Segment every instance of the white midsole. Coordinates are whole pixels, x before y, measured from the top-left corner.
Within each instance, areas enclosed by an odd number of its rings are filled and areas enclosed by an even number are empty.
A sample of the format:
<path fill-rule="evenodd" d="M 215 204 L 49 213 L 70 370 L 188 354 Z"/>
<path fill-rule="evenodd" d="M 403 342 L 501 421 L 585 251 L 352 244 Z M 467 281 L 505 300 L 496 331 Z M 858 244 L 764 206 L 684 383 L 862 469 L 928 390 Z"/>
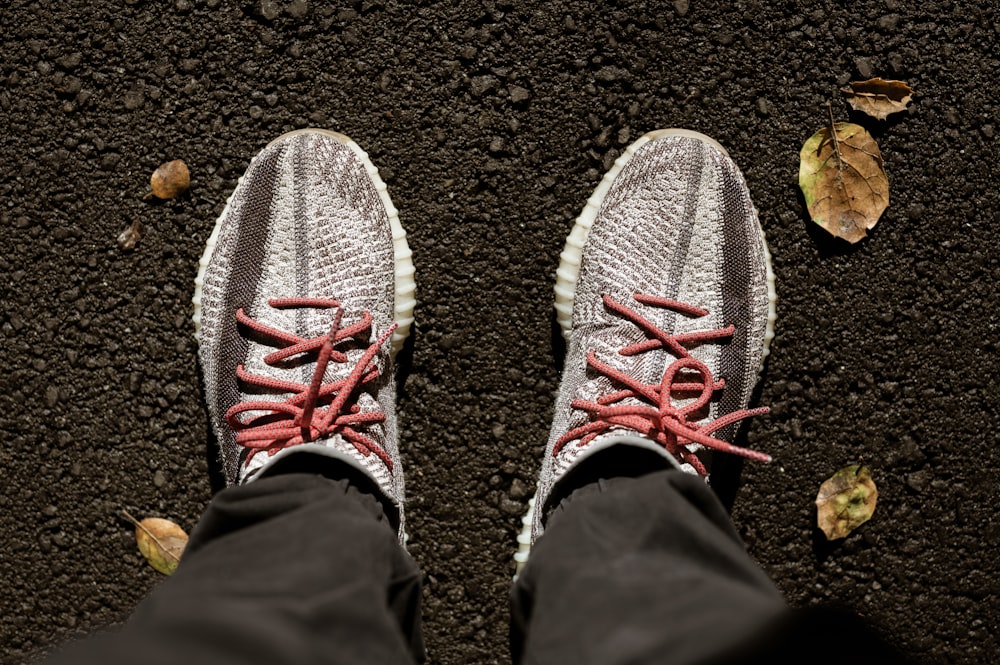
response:
<path fill-rule="evenodd" d="M 652 140 L 670 136 L 683 136 L 700 140 L 728 155 L 727 151 L 715 140 L 697 132 L 683 129 L 664 129 L 645 134 L 630 145 L 615 161 L 613 166 L 604 176 L 584 207 L 567 239 L 564 249 L 561 253 L 555 288 L 555 306 L 557 319 L 564 337 L 568 341 L 572 328 L 572 314 L 576 287 L 579 277 L 583 251 L 590 230 L 599 213 L 605 197 L 617 177 L 642 146 Z M 769 346 L 773 338 L 776 319 L 776 293 L 770 253 L 755 209 L 755 217 L 764 247 L 768 296 L 768 309 L 761 362 L 758 373 L 763 369 L 764 360 L 769 353 Z M 529 508 L 522 520 L 522 529 L 517 538 L 518 548 L 514 556 L 516 567 L 515 579 L 527 561 L 531 545 L 531 535 L 536 498 L 529 499 Z"/>
<path fill-rule="evenodd" d="M 400 350 L 410 330 L 414 319 L 413 315 L 415 304 L 415 271 L 412 261 L 412 253 L 408 246 L 406 235 L 398 216 L 398 211 L 392 203 L 385 184 L 379 176 L 378 170 L 370 160 L 366 152 L 355 142 L 343 134 L 321 129 L 305 129 L 286 133 L 271 143 L 276 142 L 293 135 L 308 133 L 319 133 L 335 139 L 350 148 L 361 160 L 379 195 L 389 219 L 394 255 L 394 320 L 397 325 L 391 340 L 391 352 L 393 356 Z M 231 195 L 208 240 L 199 264 L 198 274 L 195 280 L 195 291 L 192 301 L 194 305 L 193 319 L 196 339 L 200 333 L 202 289 L 206 272 L 216 246 L 223 221 L 228 214 L 232 199 Z M 242 176 L 237 184 L 242 183 Z"/>

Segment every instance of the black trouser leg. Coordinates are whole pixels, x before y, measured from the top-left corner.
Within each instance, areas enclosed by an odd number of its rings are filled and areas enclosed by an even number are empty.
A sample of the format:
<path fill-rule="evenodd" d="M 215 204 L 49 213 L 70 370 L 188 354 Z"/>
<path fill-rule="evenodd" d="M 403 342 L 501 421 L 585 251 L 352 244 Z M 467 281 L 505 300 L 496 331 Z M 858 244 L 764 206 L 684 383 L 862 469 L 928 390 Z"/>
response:
<path fill-rule="evenodd" d="M 346 480 L 331 480 L 321 476 L 292 473 L 263 478 L 216 495 L 193 534 L 178 570 L 151 593 L 120 632 L 77 646 L 81 651 L 66 653 L 79 663 L 81 659 L 112 663 L 236 664 L 323 663 L 354 665 L 361 663 L 412 663 L 423 656 L 419 617 L 420 579 L 417 566 L 399 545 L 377 499 L 359 491 Z"/>
<path fill-rule="evenodd" d="M 575 491 L 550 516 L 545 534 L 536 542 L 527 565 L 514 588 L 512 641 L 515 663 L 697 663 L 751 636 L 787 608 L 771 580 L 750 560 L 723 507 L 702 480 L 677 471 L 663 471 L 636 478 L 613 478 L 588 484 Z"/>

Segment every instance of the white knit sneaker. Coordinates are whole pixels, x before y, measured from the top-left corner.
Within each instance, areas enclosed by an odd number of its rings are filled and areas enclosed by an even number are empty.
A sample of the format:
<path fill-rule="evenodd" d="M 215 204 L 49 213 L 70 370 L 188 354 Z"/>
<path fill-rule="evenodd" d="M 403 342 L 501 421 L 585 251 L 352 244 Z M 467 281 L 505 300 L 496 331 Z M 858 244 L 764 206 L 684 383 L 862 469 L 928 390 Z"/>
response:
<path fill-rule="evenodd" d="M 255 157 L 230 198 L 209 239 L 196 278 L 194 321 L 210 419 L 220 445 L 225 474 L 229 485 L 245 483 L 280 458 L 303 450 L 343 460 L 371 478 L 399 512 L 399 534 L 403 534 L 402 505 L 404 486 L 398 447 L 392 357 L 401 346 L 413 320 L 415 282 L 411 254 L 395 209 L 377 172 L 364 151 L 345 135 L 311 129 L 289 133 L 272 142 Z"/>
<path fill-rule="evenodd" d="M 553 423 L 536 494 L 525 520 L 516 557 L 519 567 L 526 561 L 531 544 L 542 534 L 552 492 L 580 461 L 612 446 L 628 445 L 658 453 L 670 464 L 707 478 L 710 451 L 722 451 L 766 462 L 769 456 L 731 445 L 741 420 L 767 409 L 746 409 L 773 334 L 775 296 L 767 246 L 743 177 L 724 149 L 710 138 L 686 130 L 662 130 L 645 135 L 626 150 L 593 193 L 566 242 L 557 276 L 556 314 L 567 341 L 567 355 Z"/>

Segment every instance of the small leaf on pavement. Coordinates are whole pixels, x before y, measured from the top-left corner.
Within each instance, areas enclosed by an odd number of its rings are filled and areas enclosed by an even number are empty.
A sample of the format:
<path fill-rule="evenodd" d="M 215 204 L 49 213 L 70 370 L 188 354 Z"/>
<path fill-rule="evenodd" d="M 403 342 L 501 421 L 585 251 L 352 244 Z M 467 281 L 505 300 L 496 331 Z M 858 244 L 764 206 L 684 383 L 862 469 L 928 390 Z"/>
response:
<path fill-rule="evenodd" d="M 841 89 L 851 107 L 879 120 L 885 120 L 890 114 L 906 111 L 908 104 L 911 100 L 913 90 L 903 81 L 875 78 L 862 82 L 851 82 L 847 88 Z"/>
<path fill-rule="evenodd" d="M 143 226 L 139 220 L 134 220 L 126 229 L 121 232 L 117 238 L 117 243 L 120 249 L 127 251 L 132 250 L 142 237 Z"/>
<path fill-rule="evenodd" d="M 172 199 L 181 194 L 188 189 L 190 182 L 190 176 L 188 168 L 182 160 L 173 160 L 159 166 L 151 176 L 150 183 L 153 195 L 161 199 Z"/>
<path fill-rule="evenodd" d="M 859 526 L 870 519 L 875 509 L 878 493 L 869 468 L 858 465 L 851 465 L 840 470 L 822 484 L 816 499 L 818 525 L 828 540 L 844 538 Z"/>
<path fill-rule="evenodd" d="M 799 181 L 812 220 L 832 234 L 854 244 L 866 236 L 866 231 L 874 227 L 889 201 L 888 182 L 879 148 L 869 133 L 859 125 L 831 122 L 831 126 L 822 129 L 808 139 L 801 149 Z"/>
<path fill-rule="evenodd" d="M 188 540 L 188 536 L 180 526 L 168 520 L 159 518 L 146 518 L 140 522 L 123 510 L 124 515 L 136 526 L 135 535 L 139 550 L 154 569 L 166 575 L 170 575 L 176 570 Z"/>

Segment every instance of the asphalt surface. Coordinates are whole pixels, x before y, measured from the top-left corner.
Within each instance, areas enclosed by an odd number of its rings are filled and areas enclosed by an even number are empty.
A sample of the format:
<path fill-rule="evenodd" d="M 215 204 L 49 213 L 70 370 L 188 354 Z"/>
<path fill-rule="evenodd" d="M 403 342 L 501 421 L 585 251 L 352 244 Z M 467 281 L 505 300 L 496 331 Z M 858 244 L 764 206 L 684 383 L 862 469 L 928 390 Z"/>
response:
<path fill-rule="evenodd" d="M 457 1 L 406 5 L 377 0 L 332 6 L 306 0 L 229 3 L 222 0 L 12 1 L 0 18 L 0 267 L 2 274 L 0 388 L 0 640 L 3 663 L 17 663 L 69 637 L 119 622 L 161 578 L 141 560 L 121 511 L 168 517 L 191 529 L 212 494 L 190 316 L 195 267 L 216 216 L 253 154 L 282 132 L 311 125 L 335 129 L 356 139 L 379 165 L 410 236 L 418 273 L 417 324 L 411 363 L 399 403 L 409 499 L 410 550 L 426 571 L 426 629 L 431 658 L 438 663 L 507 662 L 507 596 L 515 534 L 534 483 L 559 380 L 550 304 L 558 252 L 585 199 L 623 147 L 646 131 L 677 125 L 710 134 L 727 147 L 747 178 L 775 259 L 779 321 L 759 400 L 774 410 L 751 425 L 748 443 L 775 456 L 774 464 L 745 466 L 732 514 L 752 553 L 796 607 L 831 602 L 852 606 L 923 662 L 987 663 L 997 659 L 998 589 L 997 304 L 997 93 L 1000 12 L 993 2 L 710 2 Z M 868 239 L 853 247 L 831 239 L 808 222 L 796 184 L 799 147 L 826 122 L 828 100 L 839 120 L 849 117 L 837 87 L 872 74 L 906 80 L 918 91 L 909 113 L 871 127 L 885 155 L 892 204 Z M 813 499 L 823 478 L 860 458 L 871 467 L 881 495 L 874 519 L 840 544 L 826 545 L 814 528 Z M 178 157 L 189 164 L 194 182 L 188 195 L 167 204 L 143 201 L 149 175 L 159 163 Z M 136 250 L 122 253 L 114 238 L 135 219 L 147 228 Z M 850 648 L 850 635 L 816 649 Z"/>

